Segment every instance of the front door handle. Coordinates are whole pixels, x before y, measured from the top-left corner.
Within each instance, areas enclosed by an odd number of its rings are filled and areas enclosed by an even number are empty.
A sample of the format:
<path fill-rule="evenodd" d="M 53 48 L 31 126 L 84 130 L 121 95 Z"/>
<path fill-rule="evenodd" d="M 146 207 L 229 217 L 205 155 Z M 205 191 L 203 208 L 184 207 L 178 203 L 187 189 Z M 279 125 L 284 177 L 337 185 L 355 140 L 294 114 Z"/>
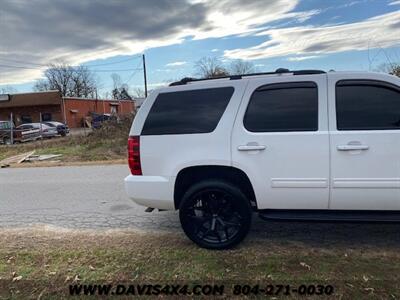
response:
<path fill-rule="evenodd" d="M 251 145 L 247 144 L 249 145 L 242 145 L 238 146 L 237 150 L 238 149 L 240 151 L 256 151 L 265 150 L 266 148 L 266 146 L 262 145 Z"/>
<path fill-rule="evenodd" d="M 369 146 L 360 144 L 358 145 L 353 145 L 349 144 L 347 145 L 341 145 L 337 146 L 337 149 L 340 151 L 345 151 L 362 150 L 368 150 L 369 148 Z"/>

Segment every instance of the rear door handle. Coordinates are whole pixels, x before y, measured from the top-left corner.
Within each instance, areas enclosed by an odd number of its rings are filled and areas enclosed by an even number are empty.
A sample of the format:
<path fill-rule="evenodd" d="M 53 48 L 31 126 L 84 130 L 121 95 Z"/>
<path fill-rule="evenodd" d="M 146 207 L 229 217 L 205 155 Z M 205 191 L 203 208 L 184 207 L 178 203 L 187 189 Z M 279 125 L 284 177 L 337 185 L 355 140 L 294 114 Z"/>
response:
<path fill-rule="evenodd" d="M 265 150 L 266 148 L 266 146 L 262 145 L 240 145 L 239 147 L 238 145 L 238 150 L 241 151 L 256 151 Z"/>
<path fill-rule="evenodd" d="M 365 145 L 353 145 L 350 144 L 346 145 L 341 145 L 337 146 L 337 149 L 340 151 L 345 151 L 362 150 L 368 150 L 369 148 L 369 146 Z"/>

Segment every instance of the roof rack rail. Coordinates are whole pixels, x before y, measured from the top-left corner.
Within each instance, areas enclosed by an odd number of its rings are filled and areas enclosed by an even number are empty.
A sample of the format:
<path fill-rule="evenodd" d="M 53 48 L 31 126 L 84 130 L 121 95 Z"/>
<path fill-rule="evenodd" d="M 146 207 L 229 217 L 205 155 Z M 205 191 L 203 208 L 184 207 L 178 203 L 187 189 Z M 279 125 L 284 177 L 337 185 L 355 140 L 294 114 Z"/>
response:
<path fill-rule="evenodd" d="M 254 73 L 237 75 L 223 76 L 211 78 L 202 78 L 202 79 L 186 77 L 180 80 L 180 81 L 173 82 L 168 86 L 171 86 L 186 85 L 187 83 L 194 82 L 212 80 L 223 79 L 236 80 L 241 79 L 244 77 L 252 76 L 269 75 L 277 75 L 281 74 L 290 73 L 294 75 L 307 75 L 320 74 L 324 74 L 327 72 L 320 70 L 297 70 L 291 71 L 288 69 L 282 68 L 278 68 L 276 71 L 272 72 L 266 72 Z"/>

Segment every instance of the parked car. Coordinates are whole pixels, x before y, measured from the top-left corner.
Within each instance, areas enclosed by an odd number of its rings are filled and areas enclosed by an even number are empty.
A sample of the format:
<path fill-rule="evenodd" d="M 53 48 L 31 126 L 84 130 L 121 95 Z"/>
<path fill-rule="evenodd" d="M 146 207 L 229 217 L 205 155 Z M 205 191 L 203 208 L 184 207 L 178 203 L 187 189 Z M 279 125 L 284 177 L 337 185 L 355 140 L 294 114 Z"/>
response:
<path fill-rule="evenodd" d="M 57 128 L 53 127 L 51 127 L 43 123 L 25 123 L 27 124 L 23 124 L 17 127 L 17 129 L 27 130 L 28 129 L 32 129 L 39 130 L 39 133 L 42 138 L 52 138 L 58 135 Z"/>
<path fill-rule="evenodd" d="M 239 243 L 248 233 L 254 211 L 264 220 L 400 221 L 400 79 L 392 75 L 364 72 L 291 71 L 280 69 L 272 73 L 237 76 L 214 80 L 184 80 L 153 92 L 144 103 L 133 122 L 128 143 L 130 175 L 125 180 L 125 187 L 129 196 L 138 204 L 163 210 L 179 209 L 180 222 L 186 235 L 201 247 L 216 249 L 229 248 Z"/>
<path fill-rule="evenodd" d="M 3 144 L 10 145 L 12 141 L 11 136 L 11 128 L 14 128 L 14 124 L 12 122 L 8 121 L 0 121 L 0 142 Z M 13 133 L 13 137 L 16 138 L 17 138 L 17 133 Z"/>
<path fill-rule="evenodd" d="M 57 129 L 57 133 L 62 136 L 65 136 L 70 133 L 69 128 L 66 124 L 60 122 L 52 121 L 47 121 L 42 123 L 44 124 Z"/>
<path fill-rule="evenodd" d="M 40 138 L 40 131 L 35 129 L 26 129 L 15 127 L 14 123 L 13 123 L 9 121 L 0 121 L 0 143 L 6 144 L 8 145 L 12 143 L 21 142 L 25 142 L 33 140 Z M 11 139 L 11 134 L 12 132 L 13 139 Z"/>
<path fill-rule="evenodd" d="M 91 124 L 93 129 L 97 129 L 101 127 L 102 123 L 114 117 L 110 114 L 103 114 L 101 115 L 94 115 L 92 119 Z"/>

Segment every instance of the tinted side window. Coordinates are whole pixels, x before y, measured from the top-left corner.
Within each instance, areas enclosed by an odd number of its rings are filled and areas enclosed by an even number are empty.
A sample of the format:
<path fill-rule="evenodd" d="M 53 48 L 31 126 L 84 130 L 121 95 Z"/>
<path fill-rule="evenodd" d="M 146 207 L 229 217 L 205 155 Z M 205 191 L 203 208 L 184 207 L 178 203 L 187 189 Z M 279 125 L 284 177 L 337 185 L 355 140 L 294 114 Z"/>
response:
<path fill-rule="evenodd" d="M 385 82 L 366 80 L 346 80 L 340 81 L 336 84 L 336 108 L 337 130 L 377 130 L 400 129 L 400 88 Z"/>
<path fill-rule="evenodd" d="M 207 133 L 212 132 L 217 126 L 225 110 L 234 91 L 234 87 L 225 87 L 221 88 L 217 88 L 175 92 L 166 93 L 162 93 L 158 95 L 147 117 L 141 135 L 147 135 L 180 134 Z"/>
<path fill-rule="evenodd" d="M 316 84 L 312 82 L 299 82 L 297 83 L 292 83 L 272 84 L 260 87 L 254 92 L 250 100 L 244 119 L 244 125 L 246 129 L 252 132 L 278 132 L 301 131 L 318 131 L 318 89 Z"/>

